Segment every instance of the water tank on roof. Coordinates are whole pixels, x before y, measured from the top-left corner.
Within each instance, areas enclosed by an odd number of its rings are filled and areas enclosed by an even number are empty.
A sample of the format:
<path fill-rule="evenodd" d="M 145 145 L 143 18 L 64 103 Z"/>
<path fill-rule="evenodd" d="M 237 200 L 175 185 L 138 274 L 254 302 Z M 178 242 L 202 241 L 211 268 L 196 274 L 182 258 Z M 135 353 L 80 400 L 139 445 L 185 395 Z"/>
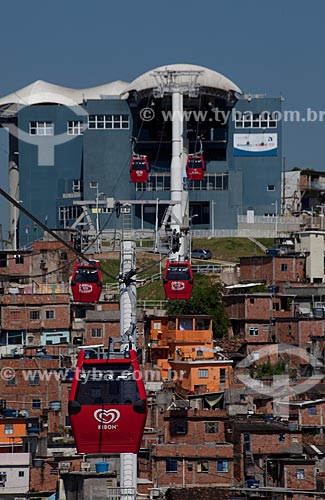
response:
<path fill-rule="evenodd" d="M 18 411 L 14 409 L 4 409 L 3 412 L 3 416 L 7 418 L 13 418 L 18 416 Z"/>
<path fill-rule="evenodd" d="M 61 408 L 61 402 L 59 401 L 51 401 L 50 404 L 50 409 L 53 410 L 60 410 Z"/>
<path fill-rule="evenodd" d="M 95 465 L 96 471 L 97 473 L 104 472 L 108 472 L 109 466 L 110 465 L 106 462 L 97 462 Z"/>
<path fill-rule="evenodd" d="M 317 307 L 313 308 L 313 316 L 316 318 L 322 318 L 324 315 L 324 309 L 321 307 Z"/>

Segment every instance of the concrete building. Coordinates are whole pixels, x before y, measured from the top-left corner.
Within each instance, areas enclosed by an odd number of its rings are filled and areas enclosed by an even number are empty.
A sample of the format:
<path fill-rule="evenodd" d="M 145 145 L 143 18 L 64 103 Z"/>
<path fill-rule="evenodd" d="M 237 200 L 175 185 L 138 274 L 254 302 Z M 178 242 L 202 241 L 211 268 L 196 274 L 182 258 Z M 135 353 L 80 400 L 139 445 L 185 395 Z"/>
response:
<path fill-rule="evenodd" d="M 200 151 L 200 140 L 207 169 L 203 180 L 187 182 L 184 169 L 184 184 L 189 192 L 189 212 L 196 229 L 212 229 L 237 228 L 237 216 L 248 212 L 252 215 L 275 215 L 281 204 L 282 126 L 276 115 L 281 109 L 281 97 L 268 98 L 263 95 L 243 95 L 240 88 L 225 76 L 205 67 L 183 64 L 175 64 L 150 70 L 130 83 L 118 81 L 89 89 L 71 89 L 39 81 L 0 99 L 0 123 L 11 131 L 9 152 L 10 190 L 12 196 L 50 228 L 65 229 L 78 226 L 76 220 L 87 222 L 81 230 L 96 231 L 96 225 L 110 229 L 115 227 L 116 222 L 106 201 L 106 197 L 139 202 L 133 208 L 133 227 L 154 229 L 156 217 L 161 221 L 170 197 L 171 132 L 172 128 L 171 95 L 163 94 L 161 80 L 167 88 L 177 73 L 182 81 L 192 80 L 192 94 L 184 97 L 184 166 L 187 155 Z M 25 245 L 40 236 L 32 221 L 12 207 L 10 215 L 10 239 L 14 248 L 16 244 Z M 148 156 L 150 171 L 148 183 L 131 183 L 129 179 L 129 167 L 132 154 L 131 138 L 136 140 L 134 153 Z M 156 199 L 160 205 L 156 214 Z"/>

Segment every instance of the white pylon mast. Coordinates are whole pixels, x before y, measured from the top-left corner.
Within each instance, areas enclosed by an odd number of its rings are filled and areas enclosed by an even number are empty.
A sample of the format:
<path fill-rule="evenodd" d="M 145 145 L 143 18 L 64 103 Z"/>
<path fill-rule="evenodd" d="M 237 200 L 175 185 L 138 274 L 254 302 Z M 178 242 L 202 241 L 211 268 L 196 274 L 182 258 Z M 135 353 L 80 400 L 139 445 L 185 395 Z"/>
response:
<path fill-rule="evenodd" d="M 171 253 L 170 260 L 181 261 L 187 257 L 187 247 L 182 230 L 185 221 L 189 219 L 189 211 L 188 194 L 184 191 L 183 182 L 184 159 L 183 154 L 183 96 L 188 95 L 195 98 L 199 92 L 198 78 L 202 71 L 179 71 L 166 69 L 154 72 L 153 75 L 157 83 L 157 88 L 154 89 L 154 97 L 162 97 L 166 94 L 171 94 L 172 98 L 172 150 L 171 173 L 171 201 L 175 202 L 172 208 L 172 213 L 171 228 L 174 234 L 178 235 L 180 244 L 178 250 Z"/>
<path fill-rule="evenodd" d="M 137 326 L 136 303 L 136 283 L 135 279 L 136 267 L 136 248 L 132 230 L 132 207 L 128 204 L 124 204 L 121 208 L 123 235 L 121 243 L 120 278 L 120 335 L 121 341 L 120 352 L 128 351 L 130 347 L 136 351 L 137 345 Z M 135 500 L 137 496 L 137 454 L 129 453 L 120 453 L 120 500 Z"/>

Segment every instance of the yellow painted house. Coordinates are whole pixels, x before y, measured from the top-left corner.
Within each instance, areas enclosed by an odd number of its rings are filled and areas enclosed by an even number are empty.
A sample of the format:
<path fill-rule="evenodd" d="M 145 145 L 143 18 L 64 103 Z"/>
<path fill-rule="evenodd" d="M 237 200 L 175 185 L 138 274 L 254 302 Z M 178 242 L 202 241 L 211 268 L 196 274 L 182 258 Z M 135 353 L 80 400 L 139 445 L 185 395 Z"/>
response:
<path fill-rule="evenodd" d="M 176 317 L 168 317 L 152 318 L 150 326 L 150 351 L 151 361 L 155 367 L 159 368 L 163 380 L 174 380 L 184 389 L 192 393 L 197 392 L 219 392 L 229 387 L 232 375 L 232 361 L 223 356 L 215 347 L 213 341 L 212 320 L 211 316 L 183 316 Z"/>

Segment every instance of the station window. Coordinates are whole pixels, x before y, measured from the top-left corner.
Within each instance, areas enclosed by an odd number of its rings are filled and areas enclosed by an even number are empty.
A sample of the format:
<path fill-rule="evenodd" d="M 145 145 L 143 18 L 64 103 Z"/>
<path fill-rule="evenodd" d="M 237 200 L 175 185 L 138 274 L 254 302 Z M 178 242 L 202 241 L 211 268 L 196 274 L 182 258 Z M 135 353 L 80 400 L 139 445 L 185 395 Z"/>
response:
<path fill-rule="evenodd" d="M 47 121 L 33 121 L 29 122 L 29 134 L 32 135 L 45 136 L 49 136 L 54 135 L 54 126 L 53 122 Z"/>
<path fill-rule="evenodd" d="M 67 124 L 67 134 L 70 135 L 82 135 L 84 131 L 84 125 L 82 121 L 76 120 L 74 121 L 68 121 Z"/>
<path fill-rule="evenodd" d="M 106 114 L 101 115 L 89 115 L 88 120 L 88 125 L 89 129 L 130 129 L 130 124 L 129 115 L 123 114 Z"/>
<path fill-rule="evenodd" d="M 264 112 L 260 114 L 253 113 L 250 111 L 241 112 L 236 109 L 235 120 L 235 128 L 276 128 L 278 119 L 278 113 L 275 111 L 271 113 L 267 112 Z"/>
<path fill-rule="evenodd" d="M 81 181 L 78 179 L 74 180 L 73 179 L 73 184 L 72 191 L 75 193 L 79 193 L 81 190 Z"/>

